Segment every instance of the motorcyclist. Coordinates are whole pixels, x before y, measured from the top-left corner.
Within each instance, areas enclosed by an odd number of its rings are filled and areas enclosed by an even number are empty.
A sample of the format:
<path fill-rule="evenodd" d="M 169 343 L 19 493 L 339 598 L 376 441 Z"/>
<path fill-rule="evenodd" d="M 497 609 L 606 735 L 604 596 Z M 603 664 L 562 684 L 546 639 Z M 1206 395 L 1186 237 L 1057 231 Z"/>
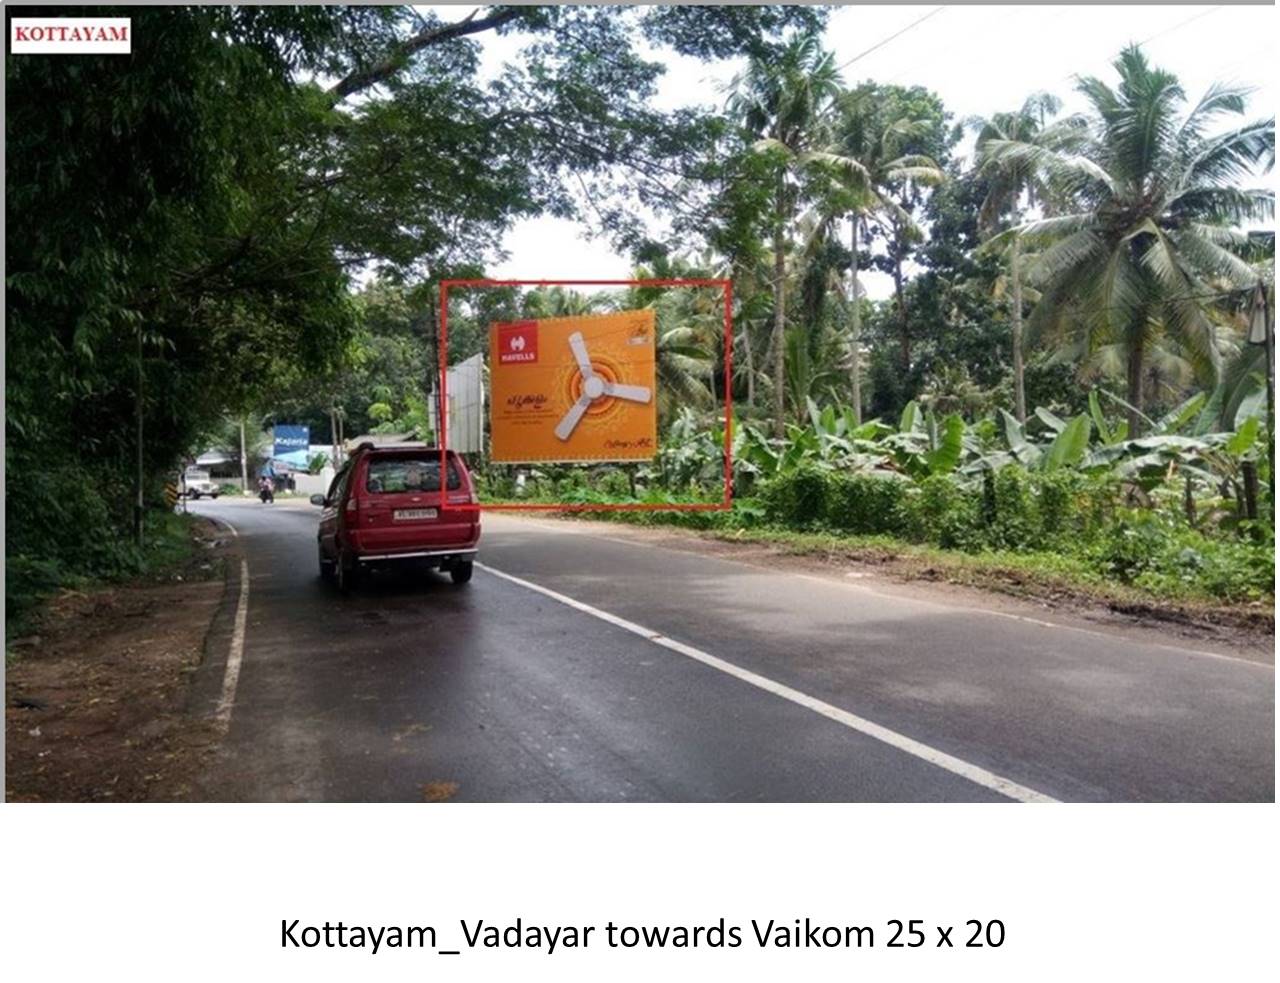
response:
<path fill-rule="evenodd" d="M 274 486 L 270 477 L 262 476 L 259 481 L 259 497 L 264 504 L 274 503 Z"/>

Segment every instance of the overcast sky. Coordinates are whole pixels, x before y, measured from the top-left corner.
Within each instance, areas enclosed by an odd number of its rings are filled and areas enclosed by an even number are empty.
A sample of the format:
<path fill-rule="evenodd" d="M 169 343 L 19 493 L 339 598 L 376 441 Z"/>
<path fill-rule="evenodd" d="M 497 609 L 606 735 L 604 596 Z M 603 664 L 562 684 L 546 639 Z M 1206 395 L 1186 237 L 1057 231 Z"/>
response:
<path fill-rule="evenodd" d="M 1153 62 L 1176 73 L 1193 100 L 1214 80 L 1241 82 L 1256 87 L 1247 117 L 1275 114 L 1277 11 L 1273 6 L 990 6 L 950 7 L 898 6 L 848 6 L 832 13 L 825 36 L 848 85 L 866 79 L 905 85 L 921 84 L 937 92 L 955 118 L 1015 109 L 1029 93 L 1045 89 L 1064 98 L 1066 111 L 1083 108 L 1070 80 L 1077 74 L 1093 74 L 1112 82 L 1109 63 L 1126 43 L 1139 42 Z M 511 256 L 491 267 L 492 275 L 517 278 L 618 278 L 630 275 L 627 258 L 614 254 L 603 240 L 588 241 L 577 224 L 550 217 L 517 222 L 501 245 Z M 723 87 L 743 67 L 739 61 L 705 62 L 659 50 L 651 55 L 668 69 L 659 84 L 658 106 L 667 109 L 691 105 L 723 105 Z M 484 36 L 484 73 L 494 72 L 523 46 L 524 38 Z M 864 274 L 864 287 L 873 298 L 888 295 L 888 277 Z M 466 8 L 440 8 L 441 16 L 456 20 Z"/>

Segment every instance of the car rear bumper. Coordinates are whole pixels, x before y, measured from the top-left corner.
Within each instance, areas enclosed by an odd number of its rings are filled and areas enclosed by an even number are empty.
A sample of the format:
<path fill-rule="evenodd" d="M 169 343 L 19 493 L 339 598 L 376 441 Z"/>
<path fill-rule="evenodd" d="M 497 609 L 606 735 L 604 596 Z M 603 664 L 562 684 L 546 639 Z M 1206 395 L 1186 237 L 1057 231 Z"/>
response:
<path fill-rule="evenodd" d="M 475 546 L 461 548 L 421 550 L 374 553 L 361 553 L 355 559 L 361 563 L 376 563 L 386 561 L 425 559 L 434 559 L 439 560 L 448 559 L 471 560 L 479 550 Z"/>
<path fill-rule="evenodd" d="M 362 560 L 420 557 L 425 558 L 451 555 L 466 551 L 474 552 L 479 543 L 480 533 L 479 523 L 443 521 L 404 526 L 390 525 L 358 526 L 349 530 L 349 550 Z"/>

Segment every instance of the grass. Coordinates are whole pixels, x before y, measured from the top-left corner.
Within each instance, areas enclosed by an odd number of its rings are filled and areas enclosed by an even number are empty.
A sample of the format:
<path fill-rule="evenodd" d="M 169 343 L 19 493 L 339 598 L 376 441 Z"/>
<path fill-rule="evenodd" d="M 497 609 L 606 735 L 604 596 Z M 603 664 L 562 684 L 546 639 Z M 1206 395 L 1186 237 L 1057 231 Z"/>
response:
<path fill-rule="evenodd" d="M 198 516 L 155 509 L 144 514 L 143 545 L 140 551 L 130 543 L 121 545 L 113 554 L 118 564 L 111 571 L 77 570 L 47 559 L 16 556 L 6 557 L 6 643 L 34 631 L 43 602 L 61 589 L 88 590 L 98 586 L 128 582 L 166 580 L 190 566 L 196 555 L 195 527 L 200 520 Z M 12 660 L 12 654 L 6 648 L 6 664 Z"/>
<path fill-rule="evenodd" d="M 193 530 L 200 517 L 196 515 L 161 511 L 148 512 L 144 520 L 142 561 L 137 575 L 146 579 L 165 578 L 191 561 L 197 549 Z"/>

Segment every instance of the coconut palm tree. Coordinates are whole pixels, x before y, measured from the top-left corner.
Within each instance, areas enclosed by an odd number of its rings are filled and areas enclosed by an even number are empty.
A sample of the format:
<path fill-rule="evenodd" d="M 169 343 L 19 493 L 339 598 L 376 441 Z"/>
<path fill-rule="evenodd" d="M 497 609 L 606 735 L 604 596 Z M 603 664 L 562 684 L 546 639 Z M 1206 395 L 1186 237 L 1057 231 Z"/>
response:
<path fill-rule="evenodd" d="M 1028 337 L 1073 334 L 1090 353 L 1111 345 L 1123 353 L 1131 435 L 1139 432 L 1149 354 L 1157 347 L 1175 351 L 1192 366 L 1201 383 L 1212 386 L 1222 357 L 1206 307 L 1222 291 L 1208 282 L 1215 278 L 1242 288 L 1256 282 L 1257 273 L 1243 257 L 1251 246 L 1241 224 L 1268 221 L 1274 214 L 1274 194 L 1270 189 L 1241 187 L 1241 182 L 1274 165 L 1274 118 L 1249 122 L 1210 136 L 1223 117 L 1244 114 L 1246 90 L 1224 85 L 1214 86 L 1187 112 L 1186 97 L 1175 76 L 1150 65 L 1137 46 L 1125 49 L 1114 64 L 1121 81 L 1115 89 L 1097 78 L 1080 78 L 1076 87 L 1090 105 L 1072 140 L 1061 146 L 1047 147 L 1026 139 L 986 140 L 983 155 L 994 164 L 1037 170 L 1073 204 L 1070 211 L 1023 225 L 1014 233 L 1046 247 L 1031 273 L 1042 294 L 1028 321 Z"/>
<path fill-rule="evenodd" d="M 987 182 L 987 193 L 980 209 L 979 227 L 987 237 L 994 235 L 1009 218 L 1018 219 L 1027 207 L 1049 209 L 1053 192 L 1040 169 L 1025 161 L 995 158 L 986 151 L 992 141 L 1023 142 L 1046 148 L 1069 144 L 1077 123 L 1076 117 L 1052 126 L 1048 120 L 1061 109 L 1061 101 L 1048 93 L 1036 93 L 1026 99 L 1018 110 L 970 120 L 970 125 L 977 130 L 977 171 Z M 1014 233 L 1007 247 L 1008 275 L 1015 413 L 1019 422 L 1026 423 L 1026 407 L 1023 350 L 1023 293 L 1020 238 Z"/>
<path fill-rule="evenodd" d="M 723 309 L 720 291 L 710 288 L 640 286 L 627 289 L 621 300 L 622 309 L 654 308 L 656 325 L 655 352 L 659 417 L 664 421 L 671 419 L 683 408 L 705 409 L 714 404 L 715 357 L 723 329 Z M 683 258 L 660 258 L 650 265 L 634 267 L 632 274 L 634 279 L 709 278 L 720 274 L 712 268 L 710 255 L 703 255 L 699 264 Z"/>
<path fill-rule="evenodd" d="M 805 152 L 814 149 L 815 139 L 839 89 L 839 75 L 831 53 L 823 50 L 818 36 L 805 33 L 777 48 L 752 56 L 745 71 L 733 81 L 729 108 L 755 142 L 754 147 L 774 161 L 773 226 L 773 329 L 772 334 L 774 429 L 779 438 L 785 434 L 786 328 L 786 269 L 787 237 L 799 194 L 794 178 L 803 169 Z"/>
<path fill-rule="evenodd" d="M 548 287 L 539 287 L 526 293 L 521 304 L 522 316 L 534 318 L 546 318 L 583 315 L 602 312 L 608 309 L 610 302 L 609 295 L 602 293 L 586 294 L 556 285 Z"/>
<path fill-rule="evenodd" d="M 850 397 L 856 423 L 861 423 L 861 323 L 860 290 L 857 277 L 860 238 L 865 237 L 867 219 L 877 215 L 911 236 L 920 233 L 910 213 L 895 201 L 891 192 L 908 182 L 926 185 L 939 184 L 946 174 L 930 156 L 902 151 L 914 140 L 925 135 L 932 124 L 927 120 L 903 118 L 882 119 L 873 88 L 861 87 L 842 95 L 828 144 L 807 158 L 821 165 L 835 181 L 822 205 L 832 217 L 843 216 L 849 220 L 850 250 L 850 284 L 848 293 Z"/>

